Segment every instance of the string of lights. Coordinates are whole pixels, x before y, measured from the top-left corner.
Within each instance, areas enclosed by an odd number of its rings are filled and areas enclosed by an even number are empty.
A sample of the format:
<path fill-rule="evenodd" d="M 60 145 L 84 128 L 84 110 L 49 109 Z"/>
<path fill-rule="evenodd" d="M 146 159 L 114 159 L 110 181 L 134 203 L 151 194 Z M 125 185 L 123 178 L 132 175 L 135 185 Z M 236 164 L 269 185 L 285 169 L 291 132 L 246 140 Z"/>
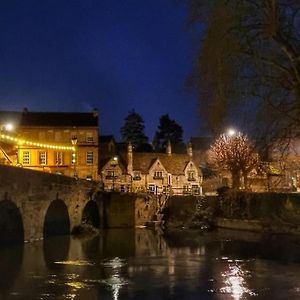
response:
<path fill-rule="evenodd" d="M 64 150 L 67 151 L 75 151 L 75 147 L 73 146 L 66 146 L 50 144 L 47 144 L 31 141 L 18 138 L 5 134 L 0 134 L 0 139 L 5 141 L 15 143 L 21 146 L 21 145 L 25 145 L 30 146 L 46 149 Z"/>

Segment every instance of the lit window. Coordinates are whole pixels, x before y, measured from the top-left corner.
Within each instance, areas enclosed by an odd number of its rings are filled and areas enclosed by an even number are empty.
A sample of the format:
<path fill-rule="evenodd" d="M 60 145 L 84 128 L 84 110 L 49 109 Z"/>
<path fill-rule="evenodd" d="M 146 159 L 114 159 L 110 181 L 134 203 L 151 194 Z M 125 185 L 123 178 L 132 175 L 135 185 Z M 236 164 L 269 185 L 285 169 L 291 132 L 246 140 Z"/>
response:
<path fill-rule="evenodd" d="M 27 165 L 30 164 L 30 152 L 28 151 L 24 151 L 23 154 L 23 165 Z"/>
<path fill-rule="evenodd" d="M 94 162 L 93 157 L 93 151 L 87 151 L 86 156 L 86 162 L 88 165 L 93 164 L 93 160 Z"/>
<path fill-rule="evenodd" d="M 39 164 L 42 165 L 46 165 L 47 161 L 47 156 L 45 151 L 41 152 L 40 151 L 38 157 L 39 161 Z"/>
<path fill-rule="evenodd" d="M 58 165 L 63 165 L 63 152 L 55 152 L 54 156 L 55 158 L 55 164 Z"/>

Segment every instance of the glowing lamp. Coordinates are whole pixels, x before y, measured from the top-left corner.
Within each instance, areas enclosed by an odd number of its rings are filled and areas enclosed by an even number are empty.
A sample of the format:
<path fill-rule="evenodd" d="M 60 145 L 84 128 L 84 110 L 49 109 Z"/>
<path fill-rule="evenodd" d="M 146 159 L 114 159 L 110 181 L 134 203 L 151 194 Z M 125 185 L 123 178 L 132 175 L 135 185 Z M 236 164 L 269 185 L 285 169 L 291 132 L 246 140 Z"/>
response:
<path fill-rule="evenodd" d="M 230 130 L 229 128 L 227 132 L 228 136 L 232 137 L 236 135 L 236 130 L 232 128 L 230 128 Z"/>

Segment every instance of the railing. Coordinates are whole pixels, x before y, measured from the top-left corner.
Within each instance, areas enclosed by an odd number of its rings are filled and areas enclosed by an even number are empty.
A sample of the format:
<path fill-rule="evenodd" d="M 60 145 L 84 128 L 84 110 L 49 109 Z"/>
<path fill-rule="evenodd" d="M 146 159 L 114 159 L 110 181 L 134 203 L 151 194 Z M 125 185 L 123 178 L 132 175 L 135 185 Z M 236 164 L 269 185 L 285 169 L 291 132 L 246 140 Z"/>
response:
<path fill-rule="evenodd" d="M 104 177 L 108 180 L 114 180 L 118 178 L 118 176 L 114 175 L 116 176 L 110 175 L 108 175 Z"/>
<path fill-rule="evenodd" d="M 163 195 L 161 194 L 170 195 L 181 195 L 185 196 L 192 195 L 201 195 L 201 189 L 200 187 L 196 188 L 179 188 L 168 186 L 155 186 L 155 188 L 154 189 L 150 189 L 144 186 L 138 187 L 133 187 L 130 185 L 124 185 L 119 183 L 115 183 L 113 188 L 110 183 L 110 186 L 103 187 L 103 189 L 107 191 L 112 191 L 112 190 L 121 192 L 122 193 L 131 193 L 129 192 L 138 193 L 146 193 L 154 195 Z"/>
<path fill-rule="evenodd" d="M 153 179 L 156 180 L 161 180 L 165 177 L 161 176 L 153 176 Z"/>

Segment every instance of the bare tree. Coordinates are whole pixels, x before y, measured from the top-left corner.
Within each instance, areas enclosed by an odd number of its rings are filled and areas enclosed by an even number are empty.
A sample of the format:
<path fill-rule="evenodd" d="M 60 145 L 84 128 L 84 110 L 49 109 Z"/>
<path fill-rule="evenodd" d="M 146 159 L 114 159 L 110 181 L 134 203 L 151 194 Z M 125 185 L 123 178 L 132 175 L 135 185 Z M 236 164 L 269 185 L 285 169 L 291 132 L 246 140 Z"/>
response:
<path fill-rule="evenodd" d="M 221 171 L 226 171 L 230 173 L 232 178 L 232 187 L 237 189 L 241 187 L 241 178 L 245 179 L 244 180 L 244 185 L 247 190 L 248 186 L 248 178 L 249 174 L 254 168 L 259 166 L 260 161 L 259 156 L 254 147 L 246 136 L 241 133 L 237 133 L 232 136 L 224 134 L 220 135 L 211 147 L 208 157 L 209 157 L 209 162 L 216 170 Z"/>
<path fill-rule="evenodd" d="M 289 137 L 295 134 L 299 134 L 299 130 L 295 130 L 300 124 L 300 0 L 263 0 L 259 1 L 251 0 L 186 0 L 191 10 L 190 18 L 192 22 L 203 22 L 207 25 L 201 44 L 193 73 L 190 78 L 192 85 L 198 89 L 203 112 L 206 117 L 211 128 L 216 132 L 220 132 L 229 116 L 240 114 L 240 119 L 247 121 L 258 140 L 268 136 L 268 142 L 275 136 Z M 249 116 L 252 118 L 249 123 Z"/>

